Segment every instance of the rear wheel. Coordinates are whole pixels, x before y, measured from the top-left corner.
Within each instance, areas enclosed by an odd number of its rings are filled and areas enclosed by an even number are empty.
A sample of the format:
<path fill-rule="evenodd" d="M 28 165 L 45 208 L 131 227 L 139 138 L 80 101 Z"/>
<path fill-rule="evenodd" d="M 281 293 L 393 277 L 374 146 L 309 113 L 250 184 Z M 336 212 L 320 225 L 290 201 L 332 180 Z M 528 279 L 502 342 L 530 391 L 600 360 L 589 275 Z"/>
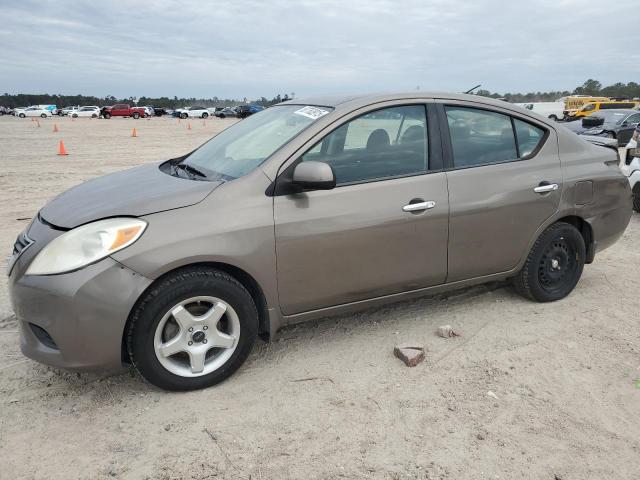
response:
<path fill-rule="evenodd" d="M 23 113 L 19 113 L 18 117 L 19 116 L 20 118 L 24 118 L 27 116 Z"/>
<path fill-rule="evenodd" d="M 185 113 L 181 113 L 180 116 L 181 119 L 186 119 L 188 115 Z"/>
<path fill-rule="evenodd" d="M 46 119 L 47 115 L 43 113 L 44 114 L 39 115 L 42 117 L 40 118 Z"/>
<path fill-rule="evenodd" d="M 134 112 L 132 116 L 133 118 L 137 120 L 138 119 L 140 118 L 140 114 L 138 112 Z"/>
<path fill-rule="evenodd" d="M 635 186 L 633 190 L 633 210 L 639 213 L 640 213 L 640 182 L 635 184 Z"/>
<path fill-rule="evenodd" d="M 209 114 L 208 116 L 208 112 L 207 114 L 206 112 L 202 114 L 202 118 L 204 119 L 208 118 Z"/>
<path fill-rule="evenodd" d="M 189 390 L 203 388 L 219 383 L 231 375 L 248 357 L 257 336 L 258 324 L 257 311 L 252 298 L 245 288 L 233 278 L 223 272 L 207 268 L 195 267 L 170 274 L 144 296 L 133 312 L 127 336 L 127 346 L 131 361 L 144 378 L 158 387 L 169 390 Z"/>
<path fill-rule="evenodd" d="M 103 116 L 105 119 L 109 119 L 111 118 L 111 114 L 107 112 L 103 114 Z"/>
<path fill-rule="evenodd" d="M 583 270 L 586 253 L 585 242 L 580 232 L 572 225 L 563 222 L 559 222 L 547 228 L 540 236 L 532 248 L 522 269 L 514 280 L 515 289 L 525 297 L 538 302 L 549 302 L 564 298 L 574 289 L 580 278 Z"/>
<path fill-rule="evenodd" d="M 548 117 L 548 118 L 554 121 L 558 121 L 558 117 L 554 114 L 553 114 Z"/>

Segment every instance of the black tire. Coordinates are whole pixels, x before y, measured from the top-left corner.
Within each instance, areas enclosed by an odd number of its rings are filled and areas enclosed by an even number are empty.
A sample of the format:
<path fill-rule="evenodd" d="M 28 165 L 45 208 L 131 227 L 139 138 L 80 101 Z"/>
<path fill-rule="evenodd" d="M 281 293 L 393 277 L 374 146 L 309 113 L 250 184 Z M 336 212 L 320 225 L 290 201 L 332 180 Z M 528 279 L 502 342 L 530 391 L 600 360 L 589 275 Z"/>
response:
<path fill-rule="evenodd" d="M 221 114 L 220 113 L 219 118 L 223 119 L 226 118 L 225 114 Z"/>
<path fill-rule="evenodd" d="M 137 120 L 138 119 L 140 118 L 140 114 L 138 112 L 134 112 L 132 116 L 133 118 Z"/>
<path fill-rule="evenodd" d="M 46 119 L 47 117 L 47 115 L 43 113 L 44 114 L 39 115 L 42 117 L 40 118 Z"/>
<path fill-rule="evenodd" d="M 24 118 L 27 116 L 23 113 L 19 113 L 18 117 L 19 116 L 20 118 Z"/>
<path fill-rule="evenodd" d="M 204 119 L 208 118 L 209 114 L 208 116 L 208 112 L 207 114 L 206 112 L 202 114 L 202 118 Z"/>
<path fill-rule="evenodd" d="M 189 116 L 185 113 L 181 113 L 180 116 L 181 119 L 185 119 Z"/>
<path fill-rule="evenodd" d="M 91 118 L 97 118 L 97 116 L 95 113 L 91 115 Z"/>
<path fill-rule="evenodd" d="M 78 118 L 78 116 L 75 112 L 73 115 L 72 113 L 72 118 Z"/>
<path fill-rule="evenodd" d="M 633 210 L 638 213 L 640 213 L 640 183 L 637 183 L 633 190 Z"/>
<path fill-rule="evenodd" d="M 553 114 L 548 117 L 548 118 L 552 120 L 557 122 L 558 121 L 558 117 L 554 114 Z"/>
<path fill-rule="evenodd" d="M 104 113 L 103 116 L 106 119 L 110 119 L 112 115 L 111 114 L 107 112 L 108 113 Z"/>
<path fill-rule="evenodd" d="M 126 340 L 128 352 L 132 363 L 141 375 L 149 382 L 163 389 L 175 391 L 184 391 L 205 388 L 223 381 L 235 372 L 247 358 L 256 340 L 258 329 L 258 317 L 255 304 L 249 292 L 236 280 L 224 272 L 204 267 L 190 267 L 167 275 L 150 288 L 137 303 L 132 312 Z M 240 321 L 240 334 L 237 345 L 231 357 L 216 370 L 205 375 L 193 377 L 180 376 L 169 371 L 159 362 L 154 349 L 154 336 L 156 328 L 164 315 L 179 302 L 195 296 L 208 296 L 219 297 L 233 307 Z"/>
<path fill-rule="evenodd" d="M 580 232 L 572 225 L 562 222 L 558 222 L 547 228 L 536 241 L 532 248 L 522 269 L 514 279 L 514 285 L 517 292 L 526 298 L 539 302 L 550 302 L 564 298 L 575 288 L 581 276 L 586 256 L 586 249 L 584 240 Z"/>

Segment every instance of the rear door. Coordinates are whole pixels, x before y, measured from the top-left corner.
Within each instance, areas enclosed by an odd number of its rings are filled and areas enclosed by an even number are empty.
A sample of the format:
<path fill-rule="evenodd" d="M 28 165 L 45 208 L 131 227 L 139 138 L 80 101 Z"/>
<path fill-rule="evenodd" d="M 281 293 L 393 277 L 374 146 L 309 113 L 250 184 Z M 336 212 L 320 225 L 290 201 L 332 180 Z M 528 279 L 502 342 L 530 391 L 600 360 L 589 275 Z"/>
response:
<path fill-rule="evenodd" d="M 337 186 L 331 191 L 314 191 L 292 195 L 275 196 L 274 203 L 278 285 L 281 308 L 285 316 L 444 283 L 446 276 L 448 220 L 448 201 L 446 177 L 442 170 L 440 137 L 436 113 L 432 108 L 427 123 L 426 106 L 420 103 L 365 110 L 351 114 L 342 124 L 324 136 L 310 141 L 306 152 L 298 161 L 322 161 L 330 164 L 336 174 Z"/>
<path fill-rule="evenodd" d="M 562 187 L 562 175 L 555 132 L 547 127 L 506 110 L 492 109 L 476 104 L 452 101 L 439 103 L 438 109 L 444 134 L 443 139 L 449 189 L 450 213 L 447 283 L 508 271 L 516 267 L 520 259 L 528 253 L 528 246 L 538 228 L 558 210 Z"/>

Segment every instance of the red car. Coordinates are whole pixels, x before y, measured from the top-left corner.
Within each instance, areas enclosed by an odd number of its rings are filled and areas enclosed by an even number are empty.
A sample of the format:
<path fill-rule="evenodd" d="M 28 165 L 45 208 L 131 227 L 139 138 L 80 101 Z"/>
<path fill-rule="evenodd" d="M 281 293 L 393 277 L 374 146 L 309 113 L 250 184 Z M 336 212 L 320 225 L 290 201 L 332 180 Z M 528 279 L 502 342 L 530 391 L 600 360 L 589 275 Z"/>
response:
<path fill-rule="evenodd" d="M 118 104 L 108 107 L 104 107 L 101 114 L 105 119 L 109 119 L 113 116 L 130 117 L 137 119 L 141 117 L 146 117 L 147 115 L 146 111 L 144 107 L 132 107 L 127 104 Z"/>

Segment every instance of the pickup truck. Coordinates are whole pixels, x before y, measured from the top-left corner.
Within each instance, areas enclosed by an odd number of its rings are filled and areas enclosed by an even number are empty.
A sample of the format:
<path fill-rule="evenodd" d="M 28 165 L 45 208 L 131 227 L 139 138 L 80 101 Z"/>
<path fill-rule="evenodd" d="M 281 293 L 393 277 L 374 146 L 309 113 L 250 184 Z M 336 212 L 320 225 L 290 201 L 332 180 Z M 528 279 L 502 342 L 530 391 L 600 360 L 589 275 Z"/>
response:
<path fill-rule="evenodd" d="M 146 109 L 143 107 L 132 107 L 127 104 L 118 104 L 102 108 L 101 114 L 105 119 L 109 119 L 113 116 L 130 117 L 137 119 L 141 117 L 146 117 L 147 115 Z"/>

